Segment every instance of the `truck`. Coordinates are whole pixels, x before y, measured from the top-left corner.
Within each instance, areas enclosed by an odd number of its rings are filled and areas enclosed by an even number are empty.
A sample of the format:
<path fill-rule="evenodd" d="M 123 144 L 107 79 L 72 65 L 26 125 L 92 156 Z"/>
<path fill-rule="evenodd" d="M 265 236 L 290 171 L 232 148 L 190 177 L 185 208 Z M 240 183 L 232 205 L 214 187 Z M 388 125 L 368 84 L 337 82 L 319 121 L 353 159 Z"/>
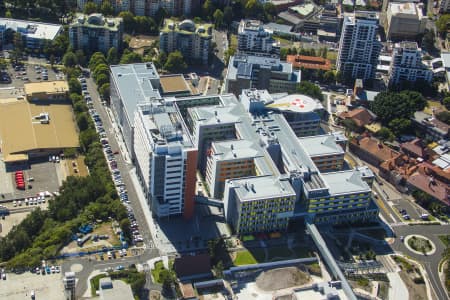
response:
<path fill-rule="evenodd" d="M 77 245 L 80 247 L 82 247 L 84 244 L 85 243 L 91 238 L 91 235 L 89 234 L 87 235 L 83 236 L 85 237 L 79 238 L 77 240 Z"/>

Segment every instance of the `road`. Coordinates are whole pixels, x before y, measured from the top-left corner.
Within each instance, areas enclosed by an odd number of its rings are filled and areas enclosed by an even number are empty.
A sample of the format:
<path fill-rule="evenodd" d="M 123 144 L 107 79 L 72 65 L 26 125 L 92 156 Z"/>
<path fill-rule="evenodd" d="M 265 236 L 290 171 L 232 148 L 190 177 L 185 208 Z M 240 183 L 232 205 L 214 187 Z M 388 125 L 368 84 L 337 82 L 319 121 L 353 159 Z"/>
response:
<path fill-rule="evenodd" d="M 122 179 L 126 186 L 128 193 L 128 197 L 131 203 L 136 220 L 139 226 L 139 230 L 144 240 L 145 249 L 143 254 L 136 256 L 107 261 L 92 261 L 88 258 L 76 258 L 65 261 L 62 267 L 64 272 L 69 271 L 73 264 L 80 264 L 84 268 L 79 272 L 75 274 L 79 280 L 76 287 L 76 293 L 79 297 L 84 293 L 87 287 L 87 277 L 95 270 L 104 270 L 105 268 L 112 267 L 114 268 L 119 265 L 127 266 L 131 264 L 145 264 L 151 259 L 159 256 L 158 250 L 154 248 L 149 226 L 144 215 L 143 210 L 148 210 L 148 207 L 142 207 L 138 199 L 136 191 L 130 177 L 130 170 L 134 168 L 131 163 L 128 163 L 129 159 L 124 159 L 123 155 L 127 156 L 123 144 L 117 141 L 121 138 L 112 126 L 111 121 L 105 108 L 101 103 L 99 95 L 96 89 L 96 86 L 91 77 L 87 79 L 88 90 L 93 100 L 94 107 L 102 119 L 104 129 L 108 136 L 109 143 L 114 150 L 119 149 L 121 154 L 116 156 L 117 164 L 118 168 L 121 172 Z M 156 289 L 157 287 L 152 284 L 149 275 L 147 279 L 148 284 Z"/>
<path fill-rule="evenodd" d="M 395 239 L 395 241 L 391 246 L 396 252 L 400 252 L 406 254 L 422 264 L 426 271 L 434 292 L 435 298 L 440 300 L 449 298 L 443 285 L 440 280 L 438 269 L 439 263 L 442 258 L 442 254 L 444 250 L 444 246 L 437 236 L 449 234 L 450 230 L 450 225 L 418 225 L 410 226 L 404 225 L 406 226 L 399 226 L 393 227 L 397 237 L 418 234 L 424 235 L 434 243 L 436 247 L 436 252 L 432 255 L 428 255 L 426 256 L 409 251 L 400 239 Z"/>
<path fill-rule="evenodd" d="M 408 211 L 415 210 L 417 215 L 423 212 L 423 209 L 419 207 L 407 197 L 395 191 L 393 187 L 383 179 L 379 177 L 378 181 L 382 183 L 381 187 L 376 181 L 373 185 L 379 196 L 376 201 L 380 209 L 381 215 L 393 231 L 395 237 L 394 241 L 391 245 L 392 250 L 408 255 L 423 265 L 426 271 L 433 290 L 434 299 L 449 299 L 445 289 L 440 279 L 438 270 L 444 248 L 444 246 L 437 236 L 442 235 L 446 235 L 450 233 L 450 225 L 408 225 L 397 213 L 394 209 L 393 204 L 400 203 L 402 208 L 406 208 Z M 436 253 L 426 256 L 414 253 L 408 250 L 404 244 L 400 239 L 401 235 L 404 237 L 416 234 L 424 235 L 434 243 L 436 247 Z M 348 152 L 347 155 L 350 155 L 359 165 L 363 164 L 360 159 Z M 387 200 L 386 194 L 390 195 Z M 409 210 L 406 203 L 410 206 Z M 383 191 L 387 191 L 385 194 Z"/>

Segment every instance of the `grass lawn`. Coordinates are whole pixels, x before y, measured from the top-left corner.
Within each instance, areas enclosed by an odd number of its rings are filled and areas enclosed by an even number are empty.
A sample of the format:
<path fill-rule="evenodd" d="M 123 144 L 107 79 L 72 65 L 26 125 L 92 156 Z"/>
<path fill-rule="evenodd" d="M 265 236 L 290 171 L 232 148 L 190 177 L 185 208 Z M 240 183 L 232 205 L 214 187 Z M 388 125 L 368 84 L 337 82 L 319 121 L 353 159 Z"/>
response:
<path fill-rule="evenodd" d="M 159 261 L 155 263 L 155 267 L 151 272 L 153 277 L 156 282 L 160 283 L 160 276 L 159 276 L 161 271 L 165 269 L 162 261 Z"/>
<path fill-rule="evenodd" d="M 430 241 L 426 239 L 419 237 L 414 236 L 408 240 L 408 245 L 413 249 L 417 251 L 419 251 L 428 252 L 432 250 L 432 247 Z"/>
<path fill-rule="evenodd" d="M 450 243 L 450 235 L 440 235 L 438 236 L 442 243 L 447 247 L 449 247 Z"/>
<path fill-rule="evenodd" d="M 91 286 L 91 294 L 94 298 L 96 296 L 96 292 L 99 288 L 99 281 L 100 279 L 108 276 L 107 274 L 100 274 L 96 276 L 92 278 L 91 278 L 90 282 Z"/>
<path fill-rule="evenodd" d="M 428 105 L 429 106 L 424 109 L 424 112 L 428 114 L 432 114 L 432 109 L 434 108 L 438 109 L 442 109 L 443 107 L 439 102 L 433 101 L 427 101 Z"/>
<path fill-rule="evenodd" d="M 240 251 L 236 253 L 236 258 L 235 256 L 234 264 L 237 266 L 243 265 L 254 264 L 258 263 L 258 262 L 251 252 L 247 250 L 243 251 Z"/>
<path fill-rule="evenodd" d="M 334 61 L 337 59 L 337 52 L 333 51 L 328 51 L 327 54 L 327 59 Z"/>

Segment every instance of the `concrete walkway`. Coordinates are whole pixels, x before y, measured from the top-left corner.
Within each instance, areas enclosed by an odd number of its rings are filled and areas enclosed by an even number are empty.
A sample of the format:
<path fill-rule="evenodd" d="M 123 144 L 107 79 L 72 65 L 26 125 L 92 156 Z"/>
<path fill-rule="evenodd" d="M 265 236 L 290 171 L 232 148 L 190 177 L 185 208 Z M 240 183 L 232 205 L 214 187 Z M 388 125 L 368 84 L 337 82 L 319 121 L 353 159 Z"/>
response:
<path fill-rule="evenodd" d="M 389 300 L 409 299 L 409 293 L 407 288 L 400 276 L 399 273 L 395 272 L 386 273 L 390 283 L 389 292 Z"/>

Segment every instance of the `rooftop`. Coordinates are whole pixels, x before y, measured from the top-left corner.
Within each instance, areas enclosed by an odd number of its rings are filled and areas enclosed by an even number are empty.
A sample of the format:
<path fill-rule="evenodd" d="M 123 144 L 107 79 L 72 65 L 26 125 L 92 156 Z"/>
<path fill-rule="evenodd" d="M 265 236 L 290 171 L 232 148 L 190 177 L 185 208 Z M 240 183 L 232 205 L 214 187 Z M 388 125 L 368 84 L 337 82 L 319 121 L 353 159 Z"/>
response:
<path fill-rule="evenodd" d="M 297 55 L 288 55 L 286 59 L 287 63 L 292 63 L 295 68 L 300 68 L 313 69 L 326 70 L 326 71 L 331 69 L 331 61 L 325 58 L 313 56 Z"/>
<path fill-rule="evenodd" d="M 251 177 L 235 179 L 226 180 L 234 187 L 240 201 L 250 201 L 254 200 L 272 198 L 276 198 L 290 196 L 295 196 L 295 192 L 288 181 L 281 180 L 273 176 L 259 176 L 255 177 Z"/>
<path fill-rule="evenodd" d="M 340 113 L 339 117 L 343 119 L 351 119 L 355 122 L 357 126 L 362 127 L 371 123 L 375 120 L 376 116 L 371 112 L 365 108 L 361 107 L 362 108 L 357 108 L 353 110 L 346 112 Z"/>
<path fill-rule="evenodd" d="M 214 150 L 214 154 L 217 160 L 230 160 L 246 158 L 254 158 L 263 156 L 263 152 L 260 146 L 252 141 L 248 140 L 229 140 L 227 141 L 213 142 L 212 147 Z"/>
<path fill-rule="evenodd" d="M 186 93 L 187 93 L 191 94 L 191 90 L 183 75 L 181 74 L 172 74 L 170 75 L 161 75 L 160 79 L 161 90 L 163 94 Z"/>
<path fill-rule="evenodd" d="M 436 199 L 444 203 L 445 205 L 450 206 L 450 190 L 448 186 L 440 181 L 433 178 L 420 172 L 416 172 L 407 179 L 408 183 L 416 188 L 421 190 L 430 195 Z"/>
<path fill-rule="evenodd" d="M 308 4 L 304 4 L 293 6 L 289 8 L 290 10 L 295 12 L 304 18 L 314 12 L 315 8 L 316 8 L 314 4 L 310 3 L 306 3 Z"/>
<path fill-rule="evenodd" d="M 37 39 L 53 40 L 62 30 L 62 25 L 37 22 L 23 20 L 4 18 L 0 18 L 0 27 L 8 28 L 27 36 L 27 37 Z"/>
<path fill-rule="evenodd" d="M 175 21 L 170 19 L 165 19 L 163 27 L 160 31 L 166 33 L 173 31 L 183 34 L 187 35 L 196 34 L 204 38 L 212 38 L 212 24 L 206 23 L 202 23 L 200 24 L 196 23 L 189 19 L 186 19 L 180 22 Z"/>
<path fill-rule="evenodd" d="M 198 107 L 190 108 L 191 114 L 195 116 L 196 120 L 200 122 L 204 125 L 224 124 L 231 123 L 240 123 L 240 108 L 235 105 L 231 106 L 212 106 Z"/>
<path fill-rule="evenodd" d="M 75 124 L 71 104 L 61 104 L 41 105 L 21 100 L 0 102 L 0 139 L 2 142 L 2 150 L 5 161 L 14 160 L 14 154 L 27 154 L 31 151 L 36 151 L 40 149 L 57 149 L 79 147 L 79 142 L 77 128 Z M 48 114 L 49 122 L 46 124 L 40 121 L 41 115 Z"/>
<path fill-rule="evenodd" d="M 240 24 L 239 25 L 239 32 L 246 30 L 255 31 L 259 31 L 262 27 L 263 29 L 262 25 L 263 25 L 261 21 L 257 20 L 241 20 Z"/>
<path fill-rule="evenodd" d="M 67 81 L 63 80 L 59 80 L 61 81 L 45 81 L 41 82 L 25 83 L 24 86 L 25 95 L 30 96 L 37 93 L 45 93 L 49 94 L 66 93 L 69 91 L 69 87 Z"/>
<path fill-rule="evenodd" d="M 362 192 L 370 192 L 371 190 L 367 183 L 361 177 L 362 173 L 357 170 L 347 170 L 345 171 L 323 173 L 321 174 L 322 178 L 329 189 L 329 194 L 331 195 L 348 194 Z"/>
<path fill-rule="evenodd" d="M 161 96 L 158 90 L 159 86 L 153 86 L 154 84 L 159 82 L 160 77 L 153 63 L 136 63 L 138 64 L 116 65 L 110 66 L 111 74 L 111 79 L 115 82 L 118 89 L 118 93 L 124 104 L 129 120 L 133 120 L 134 116 L 138 103 L 150 103 L 154 99 L 161 99 Z"/>
<path fill-rule="evenodd" d="M 329 155 L 337 154 L 342 155 L 345 153 L 342 147 L 336 143 L 336 138 L 331 133 L 326 135 L 319 135 L 315 136 L 303 137 L 298 138 L 300 143 L 305 150 L 308 155 L 312 157 L 318 156 Z"/>
<path fill-rule="evenodd" d="M 357 145 L 362 149 L 370 153 L 376 157 L 381 161 L 385 161 L 395 157 L 399 155 L 399 153 L 393 150 L 387 146 L 382 144 L 380 141 L 374 138 L 368 137 L 364 137 L 364 138 L 352 140 L 352 143 Z"/>
<path fill-rule="evenodd" d="M 100 300 L 130 300 L 134 299 L 131 287 L 130 285 L 121 280 L 113 280 L 109 277 L 105 277 L 100 279 L 99 283 L 100 291 Z"/>
<path fill-rule="evenodd" d="M 390 3 L 389 4 L 388 11 L 389 11 L 394 15 L 403 14 L 408 15 L 412 15 L 421 17 L 422 13 L 415 3 L 407 3 L 409 2 L 403 3 L 398 3 L 392 2 Z"/>
<path fill-rule="evenodd" d="M 316 100 L 308 96 L 299 94 L 292 94 L 273 100 L 275 102 L 266 106 L 270 109 L 274 109 L 282 111 L 290 111 L 300 113 L 307 113 L 312 112 L 323 109 L 323 106 L 319 100 Z"/>
<path fill-rule="evenodd" d="M 76 27 L 80 26 L 94 28 L 103 28 L 112 31 L 117 31 L 120 29 L 123 19 L 121 18 L 104 17 L 101 13 L 94 13 L 89 15 L 82 14 L 78 14 L 75 20 L 71 23 L 70 27 Z"/>
<path fill-rule="evenodd" d="M 211 259 L 208 254 L 200 254 L 195 256 L 187 255 L 175 258 L 174 262 L 173 267 L 178 277 L 183 277 L 195 275 L 200 274 L 211 273 L 211 265 L 210 261 Z"/>

